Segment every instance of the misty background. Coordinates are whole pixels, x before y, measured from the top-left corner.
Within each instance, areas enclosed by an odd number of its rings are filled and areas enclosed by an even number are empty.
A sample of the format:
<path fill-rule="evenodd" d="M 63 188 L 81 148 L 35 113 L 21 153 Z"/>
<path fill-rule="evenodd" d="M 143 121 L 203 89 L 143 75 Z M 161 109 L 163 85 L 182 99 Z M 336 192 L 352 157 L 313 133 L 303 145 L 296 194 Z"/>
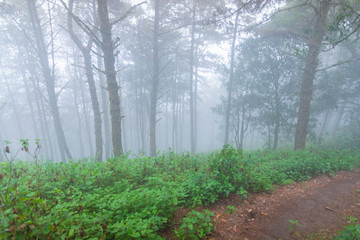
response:
<path fill-rule="evenodd" d="M 41 157 L 58 161 L 91 157 L 101 160 L 124 153 L 155 155 L 158 151 L 191 152 L 206 152 L 221 148 L 226 143 L 245 149 L 305 148 L 305 144 L 336 147 L 360 147 L 360 81 L 359 53 L 360 3 L 356 1 L 319 0 L 305 1 L 168 0 L 131 1 L 111 0 L 104 1 L 80 0 L 1 0 L 0 8 L 0 142 L 9 141 L 15 150 L 19 144 L 19 139 L 29 139 L 30 149 L 35 147 L 35 139 L 41 139 L 42 148 Z M 27 159 L 25 153 L 18 158 Z"/>

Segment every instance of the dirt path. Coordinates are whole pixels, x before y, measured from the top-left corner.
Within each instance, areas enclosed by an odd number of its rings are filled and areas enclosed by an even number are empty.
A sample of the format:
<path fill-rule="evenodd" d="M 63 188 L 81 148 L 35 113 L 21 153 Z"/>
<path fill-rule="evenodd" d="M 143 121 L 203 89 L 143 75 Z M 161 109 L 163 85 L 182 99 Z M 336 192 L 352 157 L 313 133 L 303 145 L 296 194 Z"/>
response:
<path fill-rule="evenodd" d="M 339 172 L 332 177 L 326 176 L 322 176 L 303 183 L 297 183 L 287 186 L 280 187 L 271 193 L 256 194 L 245 200 L 239 196 L 233 195 L 210 206 L 207 208 L 215 213 L 216 217 L 215 231 L 207 238 L 211 240 L 242 239 L 254 240 L 253 239 L 265 240 L 280 239 L 302 239 L 311 234 L 312 239 L 329 239 L 327 238 L 316 238 L 316 233 L 321 232 L 322 237 L 326 236 L 329 237 L 335 234 L 347 224 L 347 216 L 353 216 L 360 219 L 360 205 L 359 207 L 360 193 L 356 191 L 360 189 L 360 171 L 354 171 L 352 172 Z M 235 206 L 237 210 L 230 214 L 225 211 L 227 206 Z M 299 224 L 290 224 L 288 220 L 292 220 Z M 295 228 L 290 231 L 291 225 Z"/>

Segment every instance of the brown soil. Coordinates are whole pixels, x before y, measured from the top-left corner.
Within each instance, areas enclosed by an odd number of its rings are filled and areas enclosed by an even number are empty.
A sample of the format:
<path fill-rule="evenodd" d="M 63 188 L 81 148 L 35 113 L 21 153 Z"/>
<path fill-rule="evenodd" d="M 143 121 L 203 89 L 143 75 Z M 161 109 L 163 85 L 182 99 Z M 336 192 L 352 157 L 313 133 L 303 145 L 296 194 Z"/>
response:
<path fill-rule="evenodd" d="M 303 239 L 329 239 L 346 225 L 348 224 L 348 216 L 352 216 L 360 219 L 360 193 L 356 190 L 360 189 L 360 171 L 353 171 L 351 172 L 339 172 L 332 176 L 321 176 L 302 183 L 295 183 L 291 185 L 278 187 L 270 193 L 252 194 L 248 199 L 243 199 L 238 195 L 231 195 L 228 199 L 223 199 L 207 207 L 211 211 L 215 214 L 214 220 L 215 230 L 208 236 L 207 240 L 217 240 L 240 239 L 254 240 Z M 176 214 L 174 220 L 176 226 L 189 210 L 187 209 L 181 209 Z M 236 210 L 232 213 L 226 213 L 227 206 L 235 206 Z M 299 224 L 291 224 L 289 220 L 295 221 Z M 167 234 L 167 239 L 176 239 Z"/>

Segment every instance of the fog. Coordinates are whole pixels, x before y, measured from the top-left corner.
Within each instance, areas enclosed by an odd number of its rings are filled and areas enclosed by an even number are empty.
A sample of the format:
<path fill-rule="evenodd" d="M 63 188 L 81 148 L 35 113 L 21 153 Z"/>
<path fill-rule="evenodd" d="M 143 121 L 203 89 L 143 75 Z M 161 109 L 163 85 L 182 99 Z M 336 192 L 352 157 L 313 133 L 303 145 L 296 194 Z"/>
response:
<path fill-rule="evenodd" d="M 14 155 L 21 146 L 20 139 L 28 139 L 30 151 L 36 148 L 35 139 L 41 139 L 41 159 L 51 159 L 58 162 L 73 159 L 91 158 L 101 161 L 124 153 L 154 155 L 164 151 L 199 153 L 213 151 L 227 144 L 247 150 L 262 149 L 302 149 L 314 146 L 360 148 L 359 110 L 360 106 L 360 77 L 359 4 L 355 2 L 331 1 L 239 1 L 227 0 L 181 1 L 150 0 L 146 2 L 113 0 L 103 1 L 73 0 L 64 1 L 56 0 L 1 0 L 0 5 L 0 138 L 1 146 L 10 145 Z M 22 151 L 17 157 L 26 160 L 32 159 Z"/>

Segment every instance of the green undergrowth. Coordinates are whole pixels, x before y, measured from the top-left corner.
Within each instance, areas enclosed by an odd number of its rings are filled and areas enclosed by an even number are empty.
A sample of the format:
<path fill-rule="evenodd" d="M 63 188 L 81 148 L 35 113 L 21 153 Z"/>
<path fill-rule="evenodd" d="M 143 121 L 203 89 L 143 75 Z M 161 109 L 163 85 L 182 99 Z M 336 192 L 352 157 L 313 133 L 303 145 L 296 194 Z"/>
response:
<path fill-rule="evenodd" d="M 148 157 L 144 156 L 133 158 L 126 156 L 99 163 L 84 160 L 67 163 L 46 162 L 39 164 L 18 161 L 1 163 L 0 182 L 0 239 L 161 239 L 161 230 L 172 226 L 171 219 L 176 209 L 187 206 L 206 205 L 229 195 L 232 191 L 246 196 L 247 192 L 269 191 L 275 185 L 282 185 L 297 181 L 307 180 L 314 176 L 325 173 L 333 173 L 339 170 L 350 170 L 359 166 L 360 152 L 347 150 L 297 151 L 280 151 L 274 152 L 260 151 L 245 154 L 227 145 L 221 150 L 210 154 L 184 154 L 165 153 L 157 157 Z M 206 234 L 210 225 L 203 224 L 204 230 L 185 227 L 176 231 L 184 240 L 192 237 L 185 234 Z"/>

